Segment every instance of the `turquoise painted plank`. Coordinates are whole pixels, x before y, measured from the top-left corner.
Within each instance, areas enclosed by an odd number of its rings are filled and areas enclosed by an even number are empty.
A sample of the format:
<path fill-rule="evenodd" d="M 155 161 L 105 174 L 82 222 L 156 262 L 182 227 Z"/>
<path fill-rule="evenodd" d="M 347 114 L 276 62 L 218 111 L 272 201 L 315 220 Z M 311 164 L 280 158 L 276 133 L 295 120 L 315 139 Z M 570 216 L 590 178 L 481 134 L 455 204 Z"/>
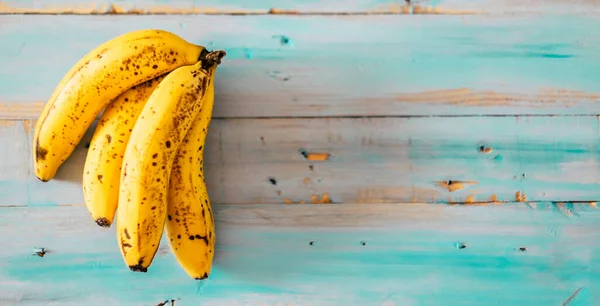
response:
<path fill-rule="evenodd" d="M 30 176 L 31 163 L 28 158 L 29 154 L 24 153 L 28 150 L 29 136 L 31 120 L 25 120 L 23 121 L 0 121 L 0 198 L 4 199 L 5 203 L 13 203 L 17 204 L 30 202 L 28 181 Z"/>
<path fill-rule="evenodd" d="M 569 305 L 594 305 L 600 303 L 598 295 L 600 276 L 598 265 L 600 246 L 594 234 L 600 226 L 597 210 L 581 210 L 576 217 L 565 217 L 549 208 L 532 211 L 523 206 L 466 208 L 412 205 L 283 206 L 253 206 L 216 207 L 217 246 L 213 271 L 209 279 L 201 282 L 191 280 L 182 272 L 164 240 L 153 264 L 146 274 L 130 272 L 123 263 L 115 241 L 114 229 L 101 229 L 90 220 L 84 207 L 34 208 L 0 208 L 0 239 L 3 243 L 0 253 L 0 301 L 4 304 L 35 305 L 53 302 L 63 305 L 106 304 L 129 305 L 155 305 L 174 298 L 177 305 L 505 305 L 561 305 L 572 295 Z M 32 255 L 34 248 L 43 248 L 48 251 L 43 257 Z"/>
<path fill-rule="evenodd" d="M 506 0 L 412 0 L 410 6 L 404 1 L 380 0 L 288 0 L 284 1 L 270 0 L 256 0 L 252 1 L 232 0 L 219 1 L 215 0 L 76 0 L 47 0 L 43 1 L 17 0 L 5 0 L 0 3 L 0 13 L 73 13 L 82 14 L 111 12 L 121 13 L 125 12 L 170 13 L 181 13 L 185 14 L 196 13 L 229 13 L 233 12 L 266 13 L 271 9 L 309 13 L 401 13 L 412 12 L 416 13 L 431 12 L 438 14 L 443 13 L 529 13 L 533 12 L 556 13 L 581 13 L 598 12 L 597 3 L 591 0 L 529 1 L 518 2 Z"/>
<path fill-rule="evenodd" d="M 310 16 L 18 16 L 0 16 L 0 67 L 0 118 L 29 119 L 37 118 L 40 109 L 64 74 L 80 57 L 100 43 L 125 32 L 143 28 L 160 28 L 174 32 L 195 43 L 226 50 L 228 54 L 217 72 L 215 117 L 376 116 L 484 115 L 513 114 L 598 114 L 599 96 L 600 40 L 594 39 L 591 30 L 600 27 L 600 18 L 581 15 L 559 16 L 346 16 L 342 17 Z"/>
<path fill-rule="evenodd" d="M 340 203 L 417 202 L 446 204 L 450 203 L 512 201 L 523 199 L 531 201 L 600 201 L 600 165 L 599 122 L 597 116 L 556 116 L 552 117 L 433 117 L 405 118 L 325 118 L 279 119 L 216 119 L 212 121 L 206 146 L 205 170 L 209 193 L 213 202 L 228 204 L 326 202 Z M 30 131 L 25 131 L 20 121 L 10 121 L 0 127 L 0 135 L 7 141 L 0 152 L 0 205 L 37 206 L 83 204 L 81 175 L 93 126 L 73 154 L 59 170 L 56 179 L 46 183 L 37 180 L 30 171 L 32 123 L 28 125 Z M 328 160 L 312 160 L 310 153 L 329 153 Z"/>

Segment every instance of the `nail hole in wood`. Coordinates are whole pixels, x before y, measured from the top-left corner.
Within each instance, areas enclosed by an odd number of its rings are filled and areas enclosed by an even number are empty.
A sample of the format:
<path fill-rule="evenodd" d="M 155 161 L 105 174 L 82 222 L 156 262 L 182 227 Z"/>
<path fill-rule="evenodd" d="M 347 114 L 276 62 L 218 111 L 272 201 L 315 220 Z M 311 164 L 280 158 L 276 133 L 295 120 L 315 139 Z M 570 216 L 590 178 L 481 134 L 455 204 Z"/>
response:
<path fill-rule="evenodd" d="M 45 248 L 41 247 L 43 248 L 34 248 L 33 253 L 35 255 L 40 257 L 44 257 L 48 252 Z"/>
<path fill-rule="evenodd" d="M 269 177 L 268 179 L 271 184 L 273 185 L 277 185 L 277 180 L 273 177 Z"/>
<path fill-rule="evenodd" d="M 366 246 L 367 242 L 366 241 L 362 241 L 360 242 L 362 246 Z"/>

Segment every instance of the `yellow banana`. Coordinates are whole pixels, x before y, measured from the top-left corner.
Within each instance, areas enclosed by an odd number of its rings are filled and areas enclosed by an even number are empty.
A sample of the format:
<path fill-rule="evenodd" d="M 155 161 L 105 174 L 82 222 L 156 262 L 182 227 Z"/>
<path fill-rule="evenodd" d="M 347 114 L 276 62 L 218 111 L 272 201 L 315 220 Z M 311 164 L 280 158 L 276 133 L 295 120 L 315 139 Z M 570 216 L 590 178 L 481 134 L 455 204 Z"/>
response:
<path fill-rule="evenodd" d="M 134 125 L 143 107 L 153 91 L 164 78 L 166 73 L 158 77 L 137 85 L 126 91 L 109 104 L 101 115 L 90 144 L 84 164 L 82 184 L 85 204 L 93 220 L 101 227 L 110 227 L 113 221 L 118 202 L 119 192 L 120 175 L 124 152 Z"/>
<path fill-rule="evenodd" d="M 214 255 L 215 241 L 215 232 L 214 221 L 204 178 L 203 161 L 203 154 L 206 137 L 211 119 L 214 101 L 214 82 L 210 79 L 201 109 L 179 148 L 172 166 L 168 190 L 166 232 L 171 249 L 179 263 L 189 276 L 198 280 L 207 278 L 210 274 Z"/>
<path fill-rule="evenodd" d="M 139 30 L 130 32 L 114 38 L 100 45 L 80 59 L 63 78 L 44 107 L 36 123 L 32 149 L 35 174 L 41 181 L 47 182 L 54 177 L 58 169 L 70 155 L 96 117 L 111 101 L 131 87 L 171 71 L 177 67 L 194 64 L 208 53 L 204 47 L 190 43 L 175 34 L 161 30 Z"/>
<path fill-rule="evenodd" d="M 167 195 L 170 172 L 177 150 L 200 109 L 210 79 L 220 61 L 225 55 L 225 51 L 212 51 L 206 55 L 205 59 L 193 65 L 178 68 L 169 73 L 149 97 L 134 126 L 124 154 L 117 211 L 117 236 L 120 250 L 126 264 L 132 271 L 145 272 L 152 262 L 158 248 L 165 224 L 167 205 Z"/>

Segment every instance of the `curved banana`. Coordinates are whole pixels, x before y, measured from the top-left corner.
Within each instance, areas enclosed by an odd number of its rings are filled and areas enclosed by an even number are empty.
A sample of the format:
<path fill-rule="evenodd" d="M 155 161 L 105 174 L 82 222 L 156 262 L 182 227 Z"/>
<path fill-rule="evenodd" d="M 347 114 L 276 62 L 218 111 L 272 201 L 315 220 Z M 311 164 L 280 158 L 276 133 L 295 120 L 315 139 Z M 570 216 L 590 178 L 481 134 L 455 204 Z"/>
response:
<path fill-rule="evenodd" d="M 110 227 L 113 221 L 118 202 L 119 192 L 120 175 L 124 152 L 134 125 L 141 111 L 150 95 L 167 74 L 158 77 L 137 85 L 126 91 L 109 104 L 102 114 L 92 137 L 84 164 L 82 185 L 85 204 L 93 220 L 101 227 Z"/>
<path fill-rule="evenodd" d="M 194 64 L 207 53 L 204 47 L 190 43 L 175 34 L 161 30 L 137 30 L 114 38 L 100 45 L 80 59 L 63 78 L 44 107 L 36 123 L 33 142 L 33 158 L 35 174 L 39 180 L 46 182 L 54 177 L 58 169 L 70 155 L 96 117 L 111 101 L 131 87 L 171 71 L 181 66 Z"/>
<path fill-rule="evenodd" d="M 171 170 L 168 193 L 167 208 L 168 217 L 165 226 L 167 235 L 171 249 L 180 265 L 190 277 L 198 280 L 207 278 L 210 274 L 214 255 L 215 241 L 215 230 L 210 201 L 204 178 L 203 163 L 203 154 L 206 137 L 211 119 L 214 102 L 214 73 L 204 97 L 201 109 L 179 148 Z"/>
<path fill-rule="evenodd" d="M 206 55 L 205 59 L 194 65 L 181 67 L 169 73 L 149 97 L 134 126 L 124 154 L 117 211 L 117 236 L 121 253 L 127 266 L 133 271 L 146 272 L 152 262 L 158 248 L 163 231 L 167 214 L 167 195 L 170 172 L 177 150 L 200 109 L 210 79 L 220 61 L 225 55 L 225 51 L 212 51 Z"/>

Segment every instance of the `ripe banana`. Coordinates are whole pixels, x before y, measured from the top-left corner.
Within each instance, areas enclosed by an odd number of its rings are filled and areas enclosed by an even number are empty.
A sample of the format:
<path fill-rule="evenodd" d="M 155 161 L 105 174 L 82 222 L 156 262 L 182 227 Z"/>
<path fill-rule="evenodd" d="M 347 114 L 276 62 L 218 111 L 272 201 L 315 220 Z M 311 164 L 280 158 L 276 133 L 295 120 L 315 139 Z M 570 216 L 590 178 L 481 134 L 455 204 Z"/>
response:
<path fill-rule="evenodd" d="M 198 280 L 207 278 L 211 271 L 215 245 L 215 231 L 213 217 L 204 177 L 203 162 L 203 154 L 206 137 L 211 119 L 214 101 L 214 73 L 204 97 L 201 109 L 178 149 L 171 171 L 168 191 L 167 210 L 168 217 L 165 226 L 167 235 L 171 249 L 180 265 L 190 277 Z"/>
<path fill-rule="evenodd" d="M 54 177 L 58 169 L 70 155 L 96 117 L 111 101 L 131 87 L 171 71 L 181 66 L 194 64 L 208 53 L 204 47 L 190 43 L 175 34 L 161 30 L 139 30 L 130 32 L 114 38 L 100 45 L 80 59 L 63 78 L 44 107 L 35 127 L 33 143 L 33 158 L 35 174 L 39 180 L 46 182 Z"/>
<path fill-rule="evenodd" d="M 100 227 L 110 227 L 113 221 L 118 202 L 121 167 L 125 150 L 133 127 L 141 111 L 150 95 L 167 74 L 164 74 L 158 77 L 137 85 L 126 91 L 109 104 L 102 114 L 92 137 L 83 169 L 83 191 L 85 203 L 92 218 Z"/>
<path fill-rule="evenodd" d="M 225 55 L 225 51 L 212 51 L 201 61 L 194 65 L 180 67 L 170 72 L 149 97 L 134 126 L 124 154 L 117 211 L 117 237 L 122 255 L 126 264 L 132 271 L 145 272 L 152 262 L 157 250 L 164 229 L 167 207 L 167 196 L 170 172 L 177 150 L 200 109 L 210 79 L 220 61 Z"/>

